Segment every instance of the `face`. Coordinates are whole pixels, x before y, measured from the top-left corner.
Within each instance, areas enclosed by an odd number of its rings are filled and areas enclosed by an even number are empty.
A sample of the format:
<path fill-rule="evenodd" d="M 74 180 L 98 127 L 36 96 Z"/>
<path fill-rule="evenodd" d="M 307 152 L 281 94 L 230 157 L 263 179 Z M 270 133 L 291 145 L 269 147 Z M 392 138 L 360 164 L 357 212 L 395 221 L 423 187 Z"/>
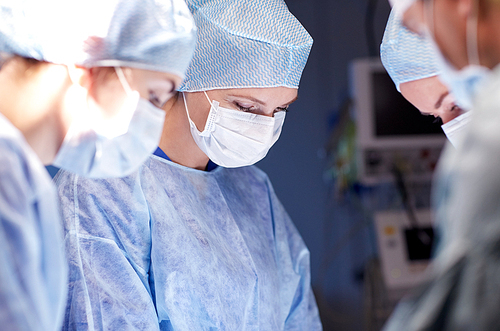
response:
<path fill-rule="evenodd" d="M 159 108 L 163 107 L 168 100 L 174 95 L 177 88 L 181 82 L 181 78 L 173 74 L 133 68 L 121 68 L 127 81 L 122 83 L 115 72 L 115 68 L 93 68 L 90 75 L 92 82 L 89 94 L 100 109 L 103 110 L 104 116 L 110 118 L 118 114 L 122 107 L 127 96 L 127 82 L 132 91 L 137 91 L 140 95 L 140 97 L 145 99 L 155 106 Z"/>
<path fill-rule="evenodd" d="M 442 119 L 443 124 L 448 122 L 463 113 L 463 110 L 456 105 L 453 97 L 449 92 L 446 86 L 441 82 L 437 76 L 412 81 L 400 84 L 400 88 L 402 95 L 420 111 L 423 115 L 431 115 Z"/>
<path fill-rule="evenodd" d="M 287 111 L 288 107 L 297 99 L 297 89 L 282 87 L 275 87 L 271 88 L 253 88 L 231 89 L 210 90 L 206 92 L 211 101 L 214 100 L 220 102 L 220 107 L 272 117 L 276 112 Z M 210 109 L 210 104 L 203 92 L 191 92 L 185 94 L 190 116 L 193 121 L 197 126 L 198 130 L 203 131 Z"/>
<path fill-rule="evenodd" d="M 132 89 L 138 91 L 142 98 L 150 101 L 154 105 L 159 108 L 162 108 L 169 99 L 174 95 L 182 80 L 179 76 L 169 73 L 165 73 L 147 70 L 136 69 L 130 68 L 131 73 L 130 82 L 129 83 Z"/>
<path fill-rule="evenodd" d="M 470 14 L 470 1 L 454 0 L 418 0 L 403 14 L 403 23 L 411 30 L 420 34 L 430 33 L 445 58 L 459 70 L 468 64 L 466 40 L 466 27 L 467 19 Z"/>

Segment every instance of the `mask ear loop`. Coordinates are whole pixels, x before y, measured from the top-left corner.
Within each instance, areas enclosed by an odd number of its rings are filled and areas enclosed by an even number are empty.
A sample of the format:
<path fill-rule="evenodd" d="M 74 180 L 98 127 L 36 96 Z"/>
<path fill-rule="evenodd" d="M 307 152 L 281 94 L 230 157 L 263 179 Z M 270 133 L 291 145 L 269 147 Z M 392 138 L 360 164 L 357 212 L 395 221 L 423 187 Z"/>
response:
<path fill-rule="evenodd" d="M 185 97 L 185 93 L 183 92 L 181 92 L 182 94 L 185 107 L 187 114 L 189 120 L 191 121 L 187 105 L 187 102 Z"/>
<path fill-rule="evenodd" d="M 66 65 L 67 71 L 69 76 L 72 83 L 81 86 L 80 80 L 81 76 L 77 70 L 76 66 L 73 64 L 69 64 L 71 65 Z"/>
<path fill-rule="evenodd" d="M 466 39 L 467 53 L 469 65 L 480 65 L 479 58 L 479 53 L 477 36 L 478 32 L 478 17 L 479 5 L 477 0 L 473 0 L 472 15 L 468 16 L 466 24 Z"/>
<path fill-rule="evenodd" d="M 210 105 L 212 106 L 212 102 L 209 97 L 207 93 L 205 92 L 207 91 L 203 91 Z"/>
<path fill-rule="evenodd" d="M 183 92 L 181 92 L 183 97 L 185 107 L 188 119 L 189 122 L 192 127 L 193 125 L 196 129 L 199 135 L 204 136 L 208 136 L 209 134 L 208 130 L 206 128 L 208 123 L 208 119 L 204 130 L 202 131 L 199 130 L 194 122 L 191 118 L 189 114 L 189 112 L 186 99 L 185 97 L 185 93 Z"/>
<path fill-rule="evenodd" d="M 116 73 L 118 77 L 118 78 L 127 94 L 129 94 L 133 92 L 127 80 L 121 67 L 114 67 Z"/>
<path fill-rule="evenodd" d="M 189 110 L 188 112 L 187 102 L 185 97 L 185 93 L 184 92 L 180 92 L 182 93 L 185 106 L 188 116 L 189 116 Z M 209 98 L 206 92 L 207 91 L 203 91 L 210 105 L 212 106 L 212 103 Z"/>
<path fill-rule="evenodd" d="M 95 108 L 90 101 L 91 96 L 89 95 L 89 91 L 81 85 L 81 81 L 82 75 L 74 64 L 68 64 L 66 66 L 69 77 L 74 87 L 77 87 L 80 91 L 85 89 L 85 101 L 87 106 L 88 112 L 82 113 L 76 116 L 81 116 L 86 118 L 91 122 L 96 120 L 92 117 L 96 115 Z M 72 122 L 75 123 L 78 121 L 84 121 L 81 119 L 77 119 Z"/>

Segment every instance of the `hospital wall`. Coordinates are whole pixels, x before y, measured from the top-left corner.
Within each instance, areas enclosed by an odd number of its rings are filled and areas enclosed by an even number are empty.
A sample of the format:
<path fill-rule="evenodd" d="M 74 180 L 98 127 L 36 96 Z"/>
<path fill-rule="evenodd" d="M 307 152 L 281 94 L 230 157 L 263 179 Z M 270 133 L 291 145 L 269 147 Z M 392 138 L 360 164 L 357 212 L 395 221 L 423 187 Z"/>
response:
<path fill-rule="evenodd" d="M 372 30 L 378 51 L 390 8 L 386 0 L 285 0 L 291 11 L 302 23 L 314 38 L 314 45 L 300 85 L 299 98 L 290 108 L 281 137 L 265 159 L 257 165 L 269 175 L 279 197 L 302 235 L 311 253 L 312 282 L 318 293 L 325 330 L 363 330 L 363 313 L 362 274 L 363 266 L 374 253 L 369 226 L 358 232 L 332 257 L 332 249 L 339 240 L 344 237 L 361 216 L 346 205 L 333 201 L 330 193 L 331 185 L 324 176 L 327 167 L 325 146 L 331 133 L 331 122 L 348 96 L 348 65 L 352 59 L 370 55 L 367 37 L 365 31 L 365 19 L 369 1 L 374 6 Z M 328 263 L 321 263 L 327 258 L 332 258 Z M 331 233 L 324 229 L 332 228 Z"/>

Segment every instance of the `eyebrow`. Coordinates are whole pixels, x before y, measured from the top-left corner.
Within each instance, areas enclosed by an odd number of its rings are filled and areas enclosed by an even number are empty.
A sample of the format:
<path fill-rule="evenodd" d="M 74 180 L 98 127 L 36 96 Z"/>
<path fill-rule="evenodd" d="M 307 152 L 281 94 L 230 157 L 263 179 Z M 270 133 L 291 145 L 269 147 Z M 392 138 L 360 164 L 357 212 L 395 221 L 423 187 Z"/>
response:
<path fill-rule="evenodd" d="M 441 95 L 435 105 L 434 104 L 435 109 L 439 109 L 440 108 L 445 97 L 449 95 L 449 91 L 447 91 Z"/>
<path fill-rule="evenodd" d="M 263 106 L 266 106 L 266 103 L 260 100 L 250 96 L 241 95 L 231 94 L 227 96 L 236 97 L 238 97 L 245 98 L 252 101 L 257 103 Z M 286 107 L 295 102 L 298 98 L 298 96 L 297 96 L 287 103 L 286 103 L 282 106 Z"/>

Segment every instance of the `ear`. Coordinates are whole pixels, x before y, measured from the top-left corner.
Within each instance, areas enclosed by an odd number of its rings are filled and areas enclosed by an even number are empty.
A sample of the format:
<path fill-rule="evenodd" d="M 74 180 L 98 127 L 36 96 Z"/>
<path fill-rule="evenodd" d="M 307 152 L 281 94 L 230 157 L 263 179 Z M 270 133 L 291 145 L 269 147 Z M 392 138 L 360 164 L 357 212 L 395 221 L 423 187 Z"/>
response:
<path fill-rule="evenodd" d="M 422 35 L 425 30 L 425 26 L 426 18 L 424 12 L 424 6 L 422 1 L 417 1 L 409 7 L 404 14 L 402 20 L 404 25 L 411 31 L 418 34 Z M 431 19 L 430 17 L 426 19 Z"/>

